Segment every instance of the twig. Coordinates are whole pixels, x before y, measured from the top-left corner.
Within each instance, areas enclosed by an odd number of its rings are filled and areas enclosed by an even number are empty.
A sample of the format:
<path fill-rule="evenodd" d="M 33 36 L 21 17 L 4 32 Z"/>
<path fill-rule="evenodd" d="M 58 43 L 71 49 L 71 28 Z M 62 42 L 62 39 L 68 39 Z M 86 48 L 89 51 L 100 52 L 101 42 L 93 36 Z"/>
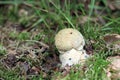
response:
<path fill-rule="evenodd" d="M 30 42 L 34 42 L 38 43 L 43 46 L 47 48 L 48 48 L 50 47 L 46 44 L 42 42 L 34 40 L 24 40 Z"/>

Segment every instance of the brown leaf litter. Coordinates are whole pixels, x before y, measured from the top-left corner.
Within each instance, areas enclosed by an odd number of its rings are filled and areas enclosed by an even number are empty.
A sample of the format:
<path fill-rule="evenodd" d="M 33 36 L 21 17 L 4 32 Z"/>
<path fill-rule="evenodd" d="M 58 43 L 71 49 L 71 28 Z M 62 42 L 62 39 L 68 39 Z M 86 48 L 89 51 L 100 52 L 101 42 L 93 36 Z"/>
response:
<path fill-rule="evenodd" d="M 120 48 L 120 35 L 118 34 L 108 34 L 103 37 L 104 42 L 105 40 L 106 46 L 108 49 L 108 50 L 112 50 L 115 51 L 115 54 L 119 54 Z"/>
<path fill-rule="evenodd" d="M 59 69 L 59 65 L 60 63 L 58 55 L 54 54 L 48 54 L 54 52 L 50 52 L 50 46 L 46 44 L 43 42 L 46 36 L 42 34 L 42 30 L 40 29 L 39 28 L 30 30 L 27 32 L 31 33 L 30 35 L 30 39 L 28 40 L 21 40 L 21 41 L 16 39 L 16 37 L 12 37 L 8 35 L 12 32 L 15 32 L 16 35 L 20 34 L 21 32 L 29 30 L 28 29 L 25 28 L 18 24 L 17 26 L 16 24 L 9 22 L 8 22 L 3 26 L 5 27 L 1 28 L 0 33 L 1 34 L 0 36 L 1 40 L 0 41 L 3 45 L 5 48 L 7 54 L 1 58 L 1 63 L 6 69 L 10 69 L 14 70 L 14 69 L 18 68 L 20 69 L 19 76 L 24 76 L 25 79 L 29 79 L 32 76 L 37 76 L 42 73 L 44 78 L 52 77 L 49 75 L 53 75 L 54 74 L 53 71 L 58 71 Z M 39 40 L 34 40 L 34 37 L 38 35 L 39 33 L 41 36 Z"/>

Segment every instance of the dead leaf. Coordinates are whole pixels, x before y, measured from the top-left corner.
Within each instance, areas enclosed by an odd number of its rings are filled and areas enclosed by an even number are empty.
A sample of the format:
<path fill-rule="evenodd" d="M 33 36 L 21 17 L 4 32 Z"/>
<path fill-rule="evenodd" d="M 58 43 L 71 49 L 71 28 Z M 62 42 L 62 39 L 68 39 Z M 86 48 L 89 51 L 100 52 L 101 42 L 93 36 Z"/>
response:
<path fill-rule="evenodd" d="M 107 44 L 109 44 L 120 40 L 120 35 L 118 34 L 108 34 L 104 36 L 104 39 Z"/>
<path fill-rule="evenodd" d="M 119 54 L 120 46 L 120 35 L 118 34 L 108 34 L 103 37 L 103 38 L 106 44 L 106 47 L 110 50 L 112 50 L 118 52 L 117 54 Z"/>
<path fill-rule="evenodd" d="M 112 57 L 108 57 L 107 60 L 111 62 L 110 63 L 106 72 L 107 72 L 107 77 L 110 78 L 112 79 L 110 80 L 115 80 L 120 79 L 120 56 L 116 56 Z"/>

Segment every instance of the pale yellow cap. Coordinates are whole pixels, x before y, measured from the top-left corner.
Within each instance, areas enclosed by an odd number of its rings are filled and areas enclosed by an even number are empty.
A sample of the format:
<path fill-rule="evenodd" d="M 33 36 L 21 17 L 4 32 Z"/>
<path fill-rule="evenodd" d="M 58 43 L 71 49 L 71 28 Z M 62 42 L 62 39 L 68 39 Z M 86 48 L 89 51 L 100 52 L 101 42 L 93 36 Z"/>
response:
<path fill-rule="evenodd" d="M 59 51 L 59 52 L 63 52 L 68 51 L 72 49 L 74 49 L 79 50 L 84 48 L 82 47 L 86 44 L 85 43 L 84 39 L 82 35 L 78 30 L 71 28 L 66 28 L 61 30 L 56 34 L 55 39 L 55 44 L 57 48 Z"/>

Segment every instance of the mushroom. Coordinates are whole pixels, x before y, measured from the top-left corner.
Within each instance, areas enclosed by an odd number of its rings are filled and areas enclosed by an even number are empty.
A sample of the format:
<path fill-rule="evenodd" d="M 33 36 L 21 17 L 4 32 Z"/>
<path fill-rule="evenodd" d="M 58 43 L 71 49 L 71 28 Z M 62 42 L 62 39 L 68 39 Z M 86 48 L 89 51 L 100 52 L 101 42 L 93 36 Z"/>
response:
<path fill-rule="evenodd" d="M 78 51 L 74 49 L 73 49 L 69 51 L 68 51 L 63 54 L 60 54 L 60 60 L 62 64 L 62 67 L 75 65 L 78 64 L 82 64 L 80 65 L 84 64 L 85 60 L 90 56 L 87 54 L 86 54 L 85 50 Z"/>
<path fill-rule="evenodd" d="M 67 51 L 72 50 L 70 49 L 82 50 L 85 44 L 85 43 L 84 39 L 82 35 L 78 30 L 71 28 L 66 28 L 62 30 L 61 30 L 56 34 L 55 39 L 55 44 L 58 50 L 61 54 L 65 53 Z"/>
<path fill-rule="evenodd" d="M 108 67 L 107 71 L 107 75 L 110 80 L 116 80 L 120 79 L 120 56 L 117 56 L 113 57 L 109 57 L 107 60 L 111 62 L 109 66 Z"/>

